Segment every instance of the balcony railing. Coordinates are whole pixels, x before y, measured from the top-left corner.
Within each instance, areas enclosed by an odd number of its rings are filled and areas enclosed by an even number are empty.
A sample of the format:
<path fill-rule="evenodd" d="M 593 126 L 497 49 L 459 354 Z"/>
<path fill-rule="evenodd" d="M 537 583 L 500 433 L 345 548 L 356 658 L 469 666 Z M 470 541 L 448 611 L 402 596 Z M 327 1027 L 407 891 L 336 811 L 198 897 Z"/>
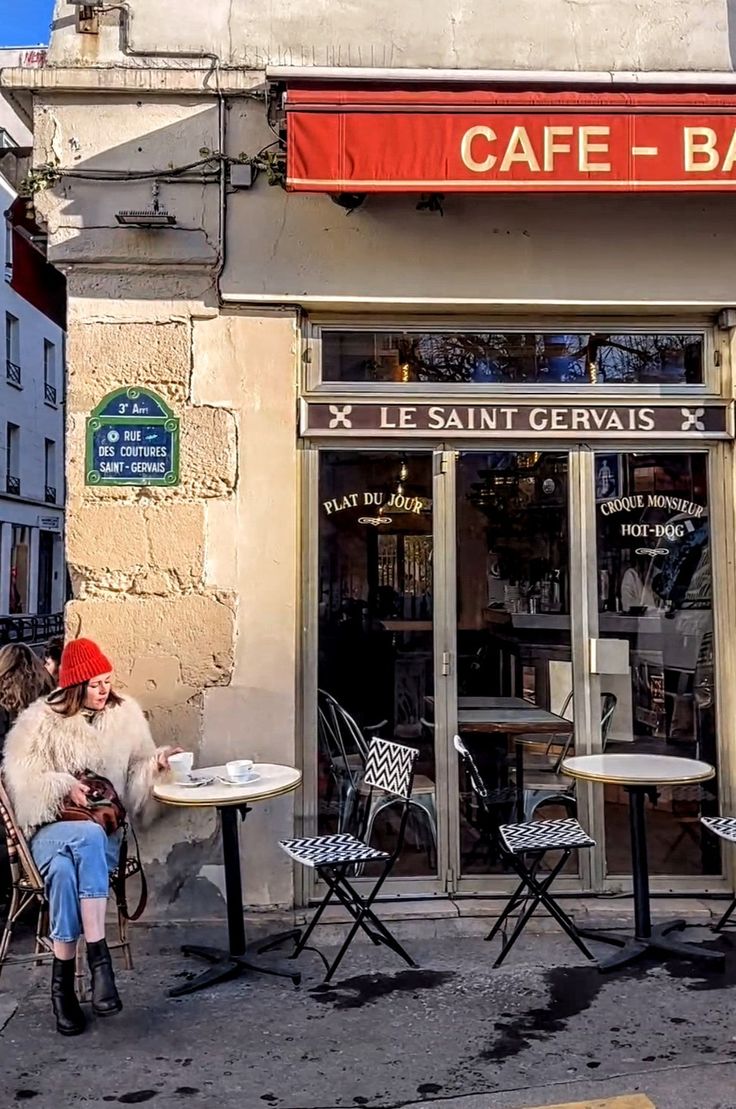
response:
<path fill-rule="evenodd" d="M 21 485 L 20 478 L 10 474 L 6 474 L 6 493 L 13 495 L 20 495 L 21 491 Z"/>
<path fill-rule="evenodd" d="M 24 642 L 33 645 L 41 646 L 52 637 L 63 634 L 63 613 L 58 614 L 6 617 L 0 617 L 0 646 L 10 643 Z"/>
<path fill-rule="evenodd" d="M 56 504 L 57 498 L 57 492 L 56 487 L 45 485 L 45 498 L 46 502 L 52 504 Z"/>
<path fill-rule="evenodd" d="M 46 404 L 56 406 L 57 402 L 57 391 L 55 386 L 45 382 L 44 389 L 44 399 Z"/>
<path fill-rule="evenodd" d="M 21 366 L 8 359 L 6 361 L 6 380 L 10 383 L 19 387 L 21 386 Z"/>

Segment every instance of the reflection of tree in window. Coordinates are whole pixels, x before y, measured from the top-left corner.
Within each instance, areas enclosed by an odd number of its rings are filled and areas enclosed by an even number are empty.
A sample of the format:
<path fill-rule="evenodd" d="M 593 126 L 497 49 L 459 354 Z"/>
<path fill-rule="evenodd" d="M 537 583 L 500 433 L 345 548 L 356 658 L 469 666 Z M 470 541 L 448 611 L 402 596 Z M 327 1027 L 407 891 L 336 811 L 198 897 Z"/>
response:
<path fill-rule="evenodd" d="M 649 334 L 616 335 L 608 333 L 566 334 L 471 332 L 383 333 L 375 336 L 374 356 L 362 362 L 361 378 L 375 381 L 451 383 L 582 383 L 695 383 L 702 380 L 702 339 L 695 335 Z M 348 380 L 355 377 L 348 369 Z"/>

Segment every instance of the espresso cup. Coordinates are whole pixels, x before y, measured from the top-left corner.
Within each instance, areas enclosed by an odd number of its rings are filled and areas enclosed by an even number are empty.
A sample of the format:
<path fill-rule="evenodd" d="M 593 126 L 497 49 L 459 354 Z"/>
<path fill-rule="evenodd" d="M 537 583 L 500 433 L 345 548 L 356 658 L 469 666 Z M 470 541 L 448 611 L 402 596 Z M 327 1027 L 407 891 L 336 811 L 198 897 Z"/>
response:
<path fill-rule="evenodd" d="M 232 760 L 226 764 L 226 773 L 229 780 L 234 783 L 244 783 L 250 778 L 253 772 L 253 760 L 247 759 Z"/>
<path fill-rule="evenodd" d="M 193 766 L 194 756 L 193 752 L 184 751 L 169 756 L 168 762 L 175 780 L 182 781 L 188 778 Z"/>

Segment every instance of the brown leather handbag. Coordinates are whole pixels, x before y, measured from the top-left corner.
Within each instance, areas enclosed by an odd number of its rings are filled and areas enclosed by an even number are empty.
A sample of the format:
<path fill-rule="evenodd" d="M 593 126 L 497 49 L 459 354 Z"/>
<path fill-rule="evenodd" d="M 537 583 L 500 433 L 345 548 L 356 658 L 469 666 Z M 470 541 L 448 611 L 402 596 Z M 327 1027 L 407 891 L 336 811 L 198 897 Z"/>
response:
<path fill-rule="evenodd" d="M 126 825 L 126 811 L 112 783 L 107 779 L 88 770 L 74 774 L 81 784 L 88 788 L 87 799 L 89 803 L 85 806 L 75 804 L 68 798 L 62 803 L 57 820 L 62 821 L 92 821 L 98 823 L 109 836 L 113 834 Z"/>
<path fill-rule="evenodd" d="M 102 776 L 86 770 L 75 775 L 80 783 L 88 787 L 87 806 L 76 805 L 67 798 L 63 803 L 57 821 L 92 821 L 100 825 L 107 835 L 113 835 L 122 829 L 118 865 L 111 881 L 119 911 L 126 920 L 135 921 L 142 915 L 147 903 L 147 883 L 141 862 L 135 831 L 128 825 L 126 811 L 112 783 Z M 127 905 L 126 879 L 138 874 L 140 881 L 140 893 L 139 902 L 135 910 L 131 912 Z M 129 854 L 128 835 L 129 826 L 135 841 L 136 854 L 132 858 Z"/>

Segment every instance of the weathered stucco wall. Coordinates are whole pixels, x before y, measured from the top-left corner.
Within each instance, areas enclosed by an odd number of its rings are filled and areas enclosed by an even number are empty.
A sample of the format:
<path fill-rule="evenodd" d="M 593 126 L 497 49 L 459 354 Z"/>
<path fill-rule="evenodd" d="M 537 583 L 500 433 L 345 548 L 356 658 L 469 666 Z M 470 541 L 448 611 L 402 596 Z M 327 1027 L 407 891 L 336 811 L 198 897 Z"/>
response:
<path fill-rule="evenodd" d="M 417 210 L 416 195 L 375 195 L 349 215 L 326 196 L 288 193 L 259 183 L 253 189 L 229 197 L 227 232 L 233 248 L 229 250 L 221 287 L 224 297 L 272 296 L 276 301 L 320 302 L 339 310 L 343 302 L 433 302 L 440 311 L 450 298 L 470 303 L 673 304 L 728 304 L 734 299 L 732 258 L 736 249 L 736 229 L 730 215 L 734 202 L 727 196 L 622 196 L 590 195 L 530 196 L 448 195 L 443 200 L 443 214 Z M 259 150 L 270 138 L 262 113 L 246 100 L 234 102 L 228 114 L 228 152 Z"/>
<path fill-rule="evenodd" d="M 211 0 L 206 4 L 181 0 L 172 19 L 170 6 L 145 0 L 129 0 L 129 48 L 125 64 L 151 64 L 140 53 L 172 54 L 190 52 L 217 54 L 222 64 L 260 69 L 269 64 L 389 67 L 482 68 L 581 70 L 724 70 L 732 68 L 732 5 L 730 0 L 586 0 L 408 0 L 400 5 L 393 0 L 343 4 L 328 0 Z M 90 64 L 120 59 L 120 43 L 113 31 L 118 15 L 114 12 L 103 18 L 103 36 L 83 42 L 60 22 L 49 54 L 54 64 L 73 64 L 81 58 Z M 60 2 L 55 8 L 58 21 L 74 13 L 71 5 Z"/>

